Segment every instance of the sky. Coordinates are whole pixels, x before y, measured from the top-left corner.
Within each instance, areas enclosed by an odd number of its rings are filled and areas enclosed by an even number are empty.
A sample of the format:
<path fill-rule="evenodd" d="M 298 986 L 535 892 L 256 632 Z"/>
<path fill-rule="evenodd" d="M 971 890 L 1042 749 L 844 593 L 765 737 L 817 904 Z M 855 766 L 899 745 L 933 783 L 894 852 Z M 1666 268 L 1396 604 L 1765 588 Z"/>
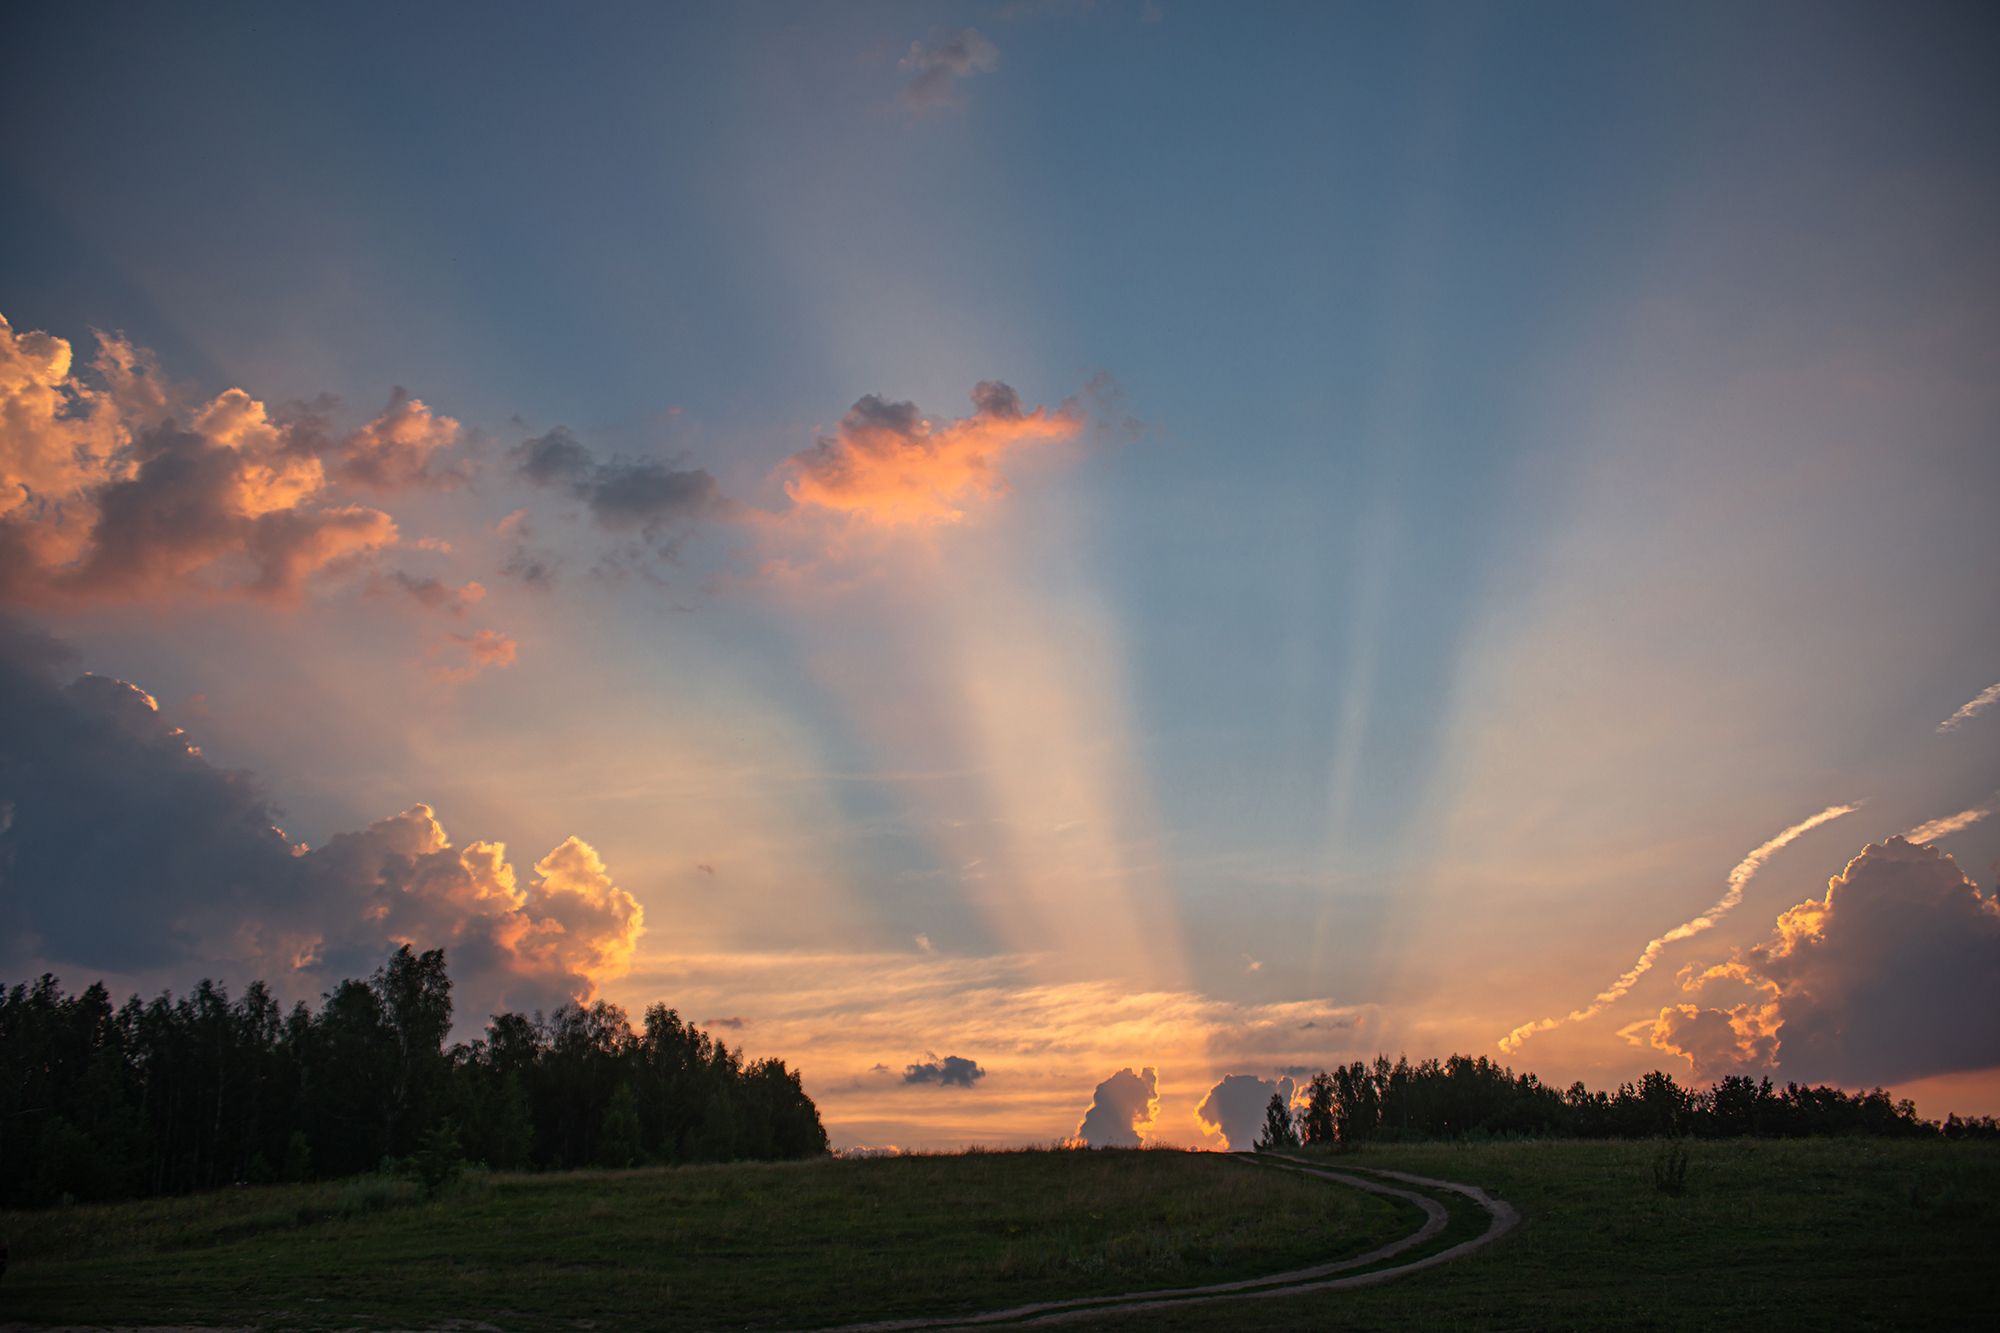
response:
<path fill-rule="evenodd" d="M 666 1003 L 750 1054 L 792 1062 L 841 1148 L 1137 1140 L 1219 1148 L 1281 1081 L 1356 1058 L 1481 1054 L 1558 1083 L 1739 1074 L 1895 1088 L 1928 1115 L 2000 1111 L 2000 94 L 2000 25 L 1985 6 L 1100 4 L 52 7 L 10 15 L 0 53 L 0 786 L 0 981 L 43 973 L 149 995 L 209 976 L 309 999 L 403 943 L 448 949 L 464 1038 L 499 1007 Z"/>

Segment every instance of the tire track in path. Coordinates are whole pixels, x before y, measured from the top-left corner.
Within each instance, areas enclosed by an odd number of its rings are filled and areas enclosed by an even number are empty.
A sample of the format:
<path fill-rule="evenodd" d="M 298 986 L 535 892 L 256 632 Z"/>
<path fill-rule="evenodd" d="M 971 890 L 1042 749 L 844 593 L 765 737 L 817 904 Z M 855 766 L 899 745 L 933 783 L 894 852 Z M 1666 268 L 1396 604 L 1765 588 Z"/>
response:
<path fill-rule="evenodd" d="M 905 1333 L 916 1330 L 992 1327 L 1042 1327 L 1116 1315 L 1248 1299 L 1283 1297 L 1373 1285 L 1459 1259 L 1496 1241 L 1521 1222 L 1519 1211 L 1475 1186 L 1386 1169 L 1366 1168 L 1367 1176 L 1321 1167 L 1287 1154 L 1229 1154 L 1236 1160 L 1319 1177 L 1365 1191 L 1411 1202 L 1426 1218 L 1418 1230 L 1358 1256 L 1255 1278 L 1223 1283 L 1029 1303 L 974 1314 L 871 1321 L 820 1329 L 817 1333 Z M 1387 1180 L 1428 1190 L 1449 1192 L 1467 1198 L 1489 1216 L 1483 1233 L 1434 1253 L 1387 1267 L 1374 1267 L 1437 1238 L 1449 1222 L 1448 1210 L 1434 1198 Z"/>

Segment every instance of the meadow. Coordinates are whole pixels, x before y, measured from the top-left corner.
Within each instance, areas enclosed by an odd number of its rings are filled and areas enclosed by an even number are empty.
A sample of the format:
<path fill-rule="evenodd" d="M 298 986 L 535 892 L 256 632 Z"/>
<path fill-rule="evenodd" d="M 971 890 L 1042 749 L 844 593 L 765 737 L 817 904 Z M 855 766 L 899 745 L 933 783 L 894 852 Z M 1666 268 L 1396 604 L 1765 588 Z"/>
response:
<path fill-rule="evenodd" d="M 180 1198 L 0 1214 L 14 1262 L 0 1286 L 0 1322 L 372 1328 L 490 1325 L 507 1330 L 602 1328 L 803 1328 L 874 1317 L 962 1314 L 1028 1301 L 1230 1281 L 1360 1253 L 1418 1226 L 1415 1208 L 1306 1176 L 1206 1155 L 1158 1151 L 1033 1151 L 538 1174 L 474 1174 L 430 1201 L 409 1182 L 372 1178 L 313 1185 L 245 1187 Z M 1487 1250 L 1370 1288 L 1091 1316 L 1081 1326 L 1112 1329 L 1429 1328 L 1965 1327 L 1989 1314 L 2000 1291 L 1990 1254 L 2000 1219 L 2000 1146 L 1969 1141 L 1692 1141 L 1678 1194 L 1661 1188 L 1662 1143 L 1534 1141 L 1409 1145 L 1299 1154 L 1335 1169 L 1394 1169 L 1478 1185 L 1518 1207 L 1524 1224 Z M 1452 1225 L 1427 1250 L 1477 1234 L 1483 1216 L 1454 1199 Z"/>

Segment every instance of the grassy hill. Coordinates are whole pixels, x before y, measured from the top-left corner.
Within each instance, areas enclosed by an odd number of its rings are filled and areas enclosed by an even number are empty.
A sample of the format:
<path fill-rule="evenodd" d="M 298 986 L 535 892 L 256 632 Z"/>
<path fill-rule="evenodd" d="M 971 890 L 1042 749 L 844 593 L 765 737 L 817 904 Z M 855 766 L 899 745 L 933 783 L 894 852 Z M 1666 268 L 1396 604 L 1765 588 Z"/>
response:
<path fill-rule="evenodd" d="M 1162 1152 L 1019 1152 L 940 1157 L 475 1177 L 428 1203 L 408 1183 L 380 1180 L 239 1189 L 181 1199 L 0 1215 L 15 1261 L 0 1286 L 0 1322 L 411 1328 L 474 1320 L 504 1329 L 806 1327 L 874 1317 L 964 1313 L 1032 1300 L 1230 1281 L 1358 1253 L 1417 1227 L 1415 1208 L 1314 1179 L 1203 1155 Z M 1656 1144 L 1555 1142 L 1381 1147 L 1326 1158 L 1332 1167 L 1393 1168 L 1480 1185 L 1517 1205 L 1526 1224 L 1488 1251 L 1373 1288 L 1096 1317 L 1089 1327 L 1148 1329 L 1468 1327 L 1607 1328 L 1965 1326 L 2000 1299 L 1991 1253 L 2000 1213 L 2000 1146 L 1933 1141 L 1695 1141 L 1682 1194 L 1655 1188 Z M 1461 1206 L 1441 1245 L 1479 1231 L 1479 1219 Z"/>

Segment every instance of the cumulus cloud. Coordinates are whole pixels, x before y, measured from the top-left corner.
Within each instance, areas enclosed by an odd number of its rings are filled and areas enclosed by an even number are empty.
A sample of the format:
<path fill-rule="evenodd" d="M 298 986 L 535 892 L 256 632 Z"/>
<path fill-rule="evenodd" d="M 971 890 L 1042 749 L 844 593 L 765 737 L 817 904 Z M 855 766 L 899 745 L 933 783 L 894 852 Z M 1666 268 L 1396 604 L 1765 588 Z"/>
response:
<path fill-rule="evenodd" d="M 1898 836 L 1880 844 L 1869 844 L 1830 881 L 1825 898 L 1809 899 L 1778 915 L 1772 935 L 1687 981 L 1691 990 L 1725 979 L 1746 983 L 1760 992 L 1757 999 L 1724 1010 L 1682 1005 L 1662 1012 L 1651 1033 L 1653 1046 L 1687 1057 L 1699 1077 L 1753 1065 L 1773 1065 L 1800 1079 L 1864 1086 L 2000 1066 L 2000 904 L 1980 892 L 1949 855 Z"/>
<path fill-rule="evenodd" d="M 1008 452 L 1028 444 L 1072 440 L 1084 426 L 1085 414 L 1073 403 L 1025 411 L 1017 393 L 1003 382 L 983 381 L 972 390 L 973 414 L 956 420 L 930 419 L 911 402 L 892 402 L 871 394 L 858 400 L 833 431 L 786 463 L 785 489 L 795 505 L 829 511 L 884 526 L 934 525 L 961 522 L 970 506 L 1005 493 L 1006 482 L 997 465 Z"/>
<path fill-rule="evenodd" d="M 1097 1085 L 1091 1104 L 1077 1128 L 1075 1136 L 1093 1147 L 1138 1147 L 1154 1124 L 1159 1112 L 1157 1071 L 1151 1067 L 1135 1072 L 1129 1067 L 1120 1070 Z"/>
<path fill-rule="evenodd" d="M 462 483 L 468 476 L 462 465 L 450 467 L 441 465 L 440 454 L 459 443 L 461 425 L 451 417 L 439 415 L 399 386 L 382 413 L 338 442 L 331 451 L 334 474 L 342 481 L 379 491 L 396 491 L 429 486 L 448 487 Z"/>
<path fill-rule="evenodd" d="M 671 529 L 700 517 L 720 503 L 720 493 L 714 478 L 703 469 L 676 469 L 656 459 L 599 461 L 568 429 L 559 426 L 516 447 L 513 455 L 519 475 L 538 486 L 562 488 L 584 503 L 596 525 L 610 532 L 637 533 L 656 543 Z"/>
<path fill-rule="evenodd" d="M 1764 865 L 1780 850 L 1813 829 L 1859 809 L 1859 803 L 1831 806 L 1788 828 L 1747 854 L 1729 873 L 1725 894 L 1705 912 L 1649 941 L 1632 967 L 1588 1003 L 1564 1016 L 1544 1018 L 1517 1027 L 1498 1043 L 1503 1053 L 1514 1053 L 1532 1036 L 1567 1023 L 1586 1021 L 1628 993 L 1640 978 L 1652 969 L 1666 946 L 1707 931 L 1741 902 L 1745 887 Z"/>
<path fill-rule="evenodd" d="M 486 1005 L 549 1006 L 626 972 L 644 923 L 640 906 L 613 881 L 594 848 L 571 837 L 539 861 L 525 884 L 497 841 L 454 845 L 430 808 L 421 804 L 311 849 L 280 830 L 268 797 L 251 775 L 216 768 L 137 686 L 91 674 L 65 681 L 70 655 L 60 643 L 16 621 L 0 620 L 0 805 L 9 812 L 0 833 L 0 966 L 82 967 L 127 973 L 229 966 L 303 989 L 342 975 L 366 974 L 394 944 L 448 948 L 469 1018 Z"/>
<path fill-rule="evenodd" d="M 1996 703 L 2000 703 L 2000 682 L 1996 682 L 1962 705 L 1949 717 L 1937 725 L 1936 731 L 1941 734 L 1956 730 L 1968 721 L 1989 709 Z"/>
<path fill-rule="evenodd" d="M 1197 1119 L 1207 1132 L 1221 1134 L 1226 1149 L 1240 1151 L 1252 1148 L 1262 1130 L 1269 1101 L 1275 1091 L 1289 1107 L 1296 1085 L 1291 1077 L 1283 1077 L 1274 1083 L 1250 1075 L 1232 1074 L 1226 1076 L 1209 1090 L 1196 1110 Z"/>
<path fill-rule="evenodd" d="M 286 418 L 238 387 L 201 401 L 167 383 L 150 355 L 117 335 L 97 334 L 97 355 L 78 369 L 70 342 L 43 332 L 18 333 L 0 319 L 0 601 L 39 605 L 225 595 L 294 599 L 315 575 L 369 558 L 398 542 L 398 526 L 386 511 L 340 498 L 343 484 L 387 492 L 458 476 L 439 467 L 437 454 L 457 441 L 459 425 L 398 390 L 383 413 L 347 436 L 333 436 L 309 410 Z"/>
<path fill-rule="evenodd" d="M 999 49 L 976 29 L 968 27 L 928 42 L 914 40 L 898 64 L 899 69 L 913 76 L 900 92 L 903 105 L 913 113 L 921 114 L 959 105 L 958 82 L 979 73 L 990 73 L 998 67 Z"/>
<path fill-rule="evenodd" d="M 932 1053 L 925 1063 L 907 1065 L 901 1078 L 904 1084 L 934 1084 L 939 1086 L 969 1088 L 987 1073 L 974 1060 L 948 1055 L 941 1060 Z"/>

